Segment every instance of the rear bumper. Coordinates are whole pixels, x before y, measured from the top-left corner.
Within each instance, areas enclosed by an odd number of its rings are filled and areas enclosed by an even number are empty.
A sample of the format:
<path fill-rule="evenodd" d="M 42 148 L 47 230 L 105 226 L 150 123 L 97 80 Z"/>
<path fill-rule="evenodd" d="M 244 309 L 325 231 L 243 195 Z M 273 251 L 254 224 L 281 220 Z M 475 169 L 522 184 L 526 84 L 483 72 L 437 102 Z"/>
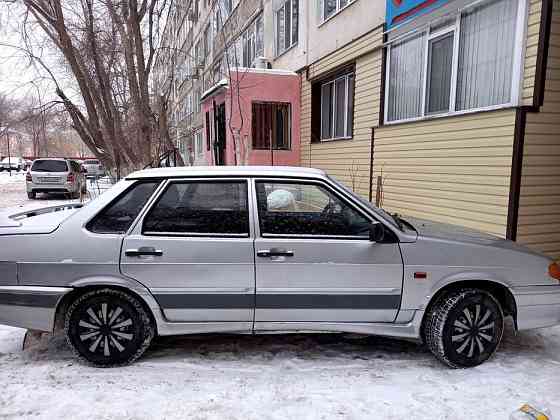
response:
<path fill-rule="evenodd" d="M 28 286 L 2 286 L 0 289 L 0 324 L 42 331 L 52 331 L 54 328 L 56 309 L 63 296 L 72 290 L 71 288 L 44 287 Z"/>
<path fill-rule="evenodd" d="M 69 193 L 76 192 L 78 189 L 77 185 L 71 184 L 37 184 L 27 183 L 27 192 L 42 193 Z"/>
<path fill-rule="evenodd" d="M 551 286 L 534 286 L 513 288 L 512 291 L 516 301 L 517 307 L 517 325 L 519 330 L 548 327 L 560 324 L 560 286 L 553 285 Z"/>

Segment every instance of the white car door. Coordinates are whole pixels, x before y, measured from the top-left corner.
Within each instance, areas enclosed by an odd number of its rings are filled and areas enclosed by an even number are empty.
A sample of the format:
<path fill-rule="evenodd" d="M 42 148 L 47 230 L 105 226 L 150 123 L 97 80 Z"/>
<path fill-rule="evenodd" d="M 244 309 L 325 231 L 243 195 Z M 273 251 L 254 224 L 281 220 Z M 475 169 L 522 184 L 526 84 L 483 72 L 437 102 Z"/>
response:
<path fill-rule="evenodd" d="M 256 275 L 256 298 L 255 329 L 259 329 L 263 324 L 289 322 L 303 323 L 326 322 L 394 322 L 400 305 L 403 277 L 403 265 L 398 241 L 387 232 L 386 240 L 376 243 L 369 241 L 369 228 L 373 220 L 336 194 L 329 186 L 320 182 L 276 180 L 257 180 L 255 186 L 259 223 L 255 247 Z"/>
<path fill-rule="evenodd" d="M 206 322 L 235 324 L 235 330 L 251 331 L 254 312 L 254 260 L 248 196 L 248 181 L 244 179 L 187 179 L 170 181 L 130 234 L 124 240 L 121 257 L 121 270 L 124 274 L 137 280 L 149 288 L 160 305 L 166 318 L 173 322 Z"/>

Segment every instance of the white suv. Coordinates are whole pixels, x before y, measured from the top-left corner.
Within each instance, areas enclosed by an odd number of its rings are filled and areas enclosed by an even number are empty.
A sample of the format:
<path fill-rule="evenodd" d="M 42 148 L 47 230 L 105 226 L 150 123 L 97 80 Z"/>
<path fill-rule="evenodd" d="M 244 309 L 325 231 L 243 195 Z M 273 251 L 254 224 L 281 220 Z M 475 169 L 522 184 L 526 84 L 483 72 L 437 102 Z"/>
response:
<path fill-rule="evenodd" d="M 86 176 L 89 177 L 100 177 L 104 175 L 105 171 L 103 166 L 99 160 L 93 159 L 87 159 L 89 160 L 84 160 L 82 164 L 83 167 L 86 171 Z"/>
<path fill-rule="evenodd" d="M 81 191 L 84 192 L 87 188 L 86 182 L 82 168 L 76 161 L 63 159 L 49 158 L 35 160 L 26 176 L 26 181 L 28 198 L 35 199 L 37 193 L 64 193 L 69 194 L 74 198 L 78 198 Z"/>

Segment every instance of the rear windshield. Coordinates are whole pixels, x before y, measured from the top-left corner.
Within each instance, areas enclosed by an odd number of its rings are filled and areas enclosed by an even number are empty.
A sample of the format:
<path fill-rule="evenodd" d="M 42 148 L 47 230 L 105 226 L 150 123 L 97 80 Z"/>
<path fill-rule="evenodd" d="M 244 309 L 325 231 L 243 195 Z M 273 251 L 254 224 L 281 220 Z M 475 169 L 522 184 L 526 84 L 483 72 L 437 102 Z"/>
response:
<path fill-rule="evenodd" d="M 85 159 L 84 164 L 91 164 L 95 165 L 100 163 L 99 162 L 98 160 L 86 160 Z"/>
<path fill-rule="evenodd" d="M 39 160 L 34 162 L 32 166 L 31 171 L 40 172 L 68 172 L 68 167 L 66 161 L 54 160 Z"/>

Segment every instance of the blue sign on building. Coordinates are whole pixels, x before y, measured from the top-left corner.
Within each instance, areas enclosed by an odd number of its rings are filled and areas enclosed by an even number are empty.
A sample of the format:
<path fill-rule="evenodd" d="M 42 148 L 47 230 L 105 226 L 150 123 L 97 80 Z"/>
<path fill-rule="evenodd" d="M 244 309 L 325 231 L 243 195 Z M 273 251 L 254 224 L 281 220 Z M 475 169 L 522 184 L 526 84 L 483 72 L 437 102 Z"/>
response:
<path fill-rule="evenodd" d="M 386 8 L 387 12 L 386 20 L 388 29 L 405 22 L 434 9 L 449 1 L 450 0 L 387 0 L 387 4 Z"/>

